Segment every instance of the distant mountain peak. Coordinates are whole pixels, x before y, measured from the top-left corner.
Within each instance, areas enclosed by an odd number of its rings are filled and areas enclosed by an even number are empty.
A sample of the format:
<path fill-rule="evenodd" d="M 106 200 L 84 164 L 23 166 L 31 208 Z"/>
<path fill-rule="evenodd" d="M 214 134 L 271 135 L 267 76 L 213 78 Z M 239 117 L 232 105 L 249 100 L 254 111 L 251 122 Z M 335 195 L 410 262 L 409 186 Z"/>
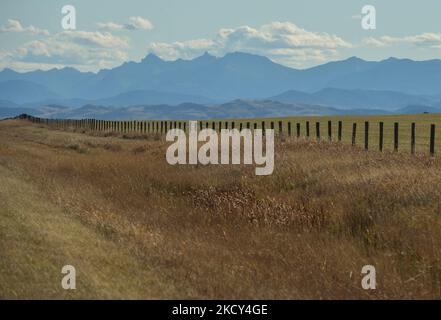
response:
<path fill-rule="evenodd" d="M 141 63 L 150 62 L 162 62 L 165 61 L 160 58 L 160 57 L 153 53 L 149 53 L 148 55 L 141 60 Z"/>
<path fill-rule="evenodd" d="M 193 59 L 195 61 L 215 61 L 213 60 L 218 59 L 213 55 L 212 55 L 206 51 L 205 51 L 203 55 L 200 56 Z"/>
<path fill-rule="evenodd" d="M 5 74 L 15 74 L 19 73 L 10 68 L 4 68 L 4 69 L 0 71 L 1 72 Z"/>
<path fill-rule="evenodd" d="M 342 61 L 353 62 L 364 62 L 366 61 L 356 56 L 352 56 L 350 57 L 345 60 Z"/>
<path fill-rule="evenodd" d="M 202 56 L 203 57 L 215 57 L 212 55 L 207 51 L 206 50 Z"/>

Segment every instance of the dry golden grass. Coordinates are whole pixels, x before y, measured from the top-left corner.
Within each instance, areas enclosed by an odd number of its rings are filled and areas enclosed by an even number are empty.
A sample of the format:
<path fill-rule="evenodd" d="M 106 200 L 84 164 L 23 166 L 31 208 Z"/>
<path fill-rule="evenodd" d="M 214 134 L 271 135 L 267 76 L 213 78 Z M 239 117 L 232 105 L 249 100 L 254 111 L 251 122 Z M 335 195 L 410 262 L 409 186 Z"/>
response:
<path fill-rule="evenodd" d="M 79 133 L 51 130 L 20 121 L 0 122 L 0 178 L 17 189 L 13 193 L 9 187 L 0 188 L 0 198 L 8 210 L 0 210 L 0 297 L 189 298 L 350 299 L 441 298 L 441 159 L 420 155 L 368 152 L 345 145 L 287 140 L 276 144 L 275 172 L 269 176 L 255 176 L 253 166 L 170 166 L 165 159 L 166 143 L 157 136 L 133 137 L 89 132 Z M 79 264 L 79 288 L 75 294 L 68 294 L 59 286 L 61 265 L 70 263 L 72 259 Z M 366 291 L 361 288 L 361 267 L 367 264 L 377 266 L 377 290 Z M 47 281 L 54 281 L 49 290 L 41 290 Z"/>

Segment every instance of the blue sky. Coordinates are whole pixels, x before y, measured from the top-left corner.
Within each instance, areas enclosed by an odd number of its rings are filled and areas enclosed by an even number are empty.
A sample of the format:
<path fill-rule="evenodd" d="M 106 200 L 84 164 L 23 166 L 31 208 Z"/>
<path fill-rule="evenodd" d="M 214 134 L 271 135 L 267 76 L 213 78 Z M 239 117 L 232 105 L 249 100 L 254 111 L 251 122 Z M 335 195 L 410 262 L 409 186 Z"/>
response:
<path fill-rule="evenodd" d="M 114 1 L 94 0 L 46 1 L 2 0 L 0 7 L 0 69 L 9 67 L 20 71 L 70 66 L 83 70 L 95 71 L 101 68 L 110 68 L 129 60 L 138 61 L 148 53 L 153 52 L 165 59 L 172 60 L 179 58 L 190 59 L 207 51 L 219 57 L 230 51 L 242 51 L 264 55 L 279 63 L 296 68 L 304 68 L 330 61 L 356 56 L 369 60 L 381 60 L 391 56 L 419 60 L 441 58 L 441 0 L 414 1 L 408 0 L 367 1 L 351 0 L 328 1 L 324 0 L 222 0 L 136 0 Z M 61 28 L 61 8 L 67 4 L 73 5 L 76 10 L 77 30 L 66 31 Z M 376 30 L 363 30 L 360 17 L 362 7 L 368 4 L 376 7 Z"/>

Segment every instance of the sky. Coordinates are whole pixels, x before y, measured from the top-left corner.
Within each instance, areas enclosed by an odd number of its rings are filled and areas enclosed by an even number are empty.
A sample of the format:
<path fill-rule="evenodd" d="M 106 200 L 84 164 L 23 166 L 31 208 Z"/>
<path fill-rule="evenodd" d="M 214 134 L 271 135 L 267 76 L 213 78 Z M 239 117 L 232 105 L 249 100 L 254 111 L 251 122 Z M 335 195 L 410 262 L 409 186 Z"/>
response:
<path fill-rule="evenodd" d="M 354 56 L 367 60 L 381 60 L 389 57 L 406 58 L 421 60 L 441 58 L 441 0 L 373 0 L 369 1 L 353 0 L 177 0 L 126 0 L 122 1 L 88 0 L 2 0 L 0 6 L 0 69 L 9 68 L 19 71 L 71 67 L 84 71 L 94 71 L 117 66 L 127 61 L 139 61 L 149 53 L 154 53 L 166 60 L 191 59 L 207 52 L 216 56 L 222 56 L 229 52 L 240 51 L 263 55 L 278 63 L 291 67 L 301 69 Z M 64 30 L 61 22 L 64 16 L 62 9 L 66 4 L 75 7 L 76 30 Z M 362 9 L 366 4 L 375 7 L 375 29 L 363 29 L 362 24 Z"/>

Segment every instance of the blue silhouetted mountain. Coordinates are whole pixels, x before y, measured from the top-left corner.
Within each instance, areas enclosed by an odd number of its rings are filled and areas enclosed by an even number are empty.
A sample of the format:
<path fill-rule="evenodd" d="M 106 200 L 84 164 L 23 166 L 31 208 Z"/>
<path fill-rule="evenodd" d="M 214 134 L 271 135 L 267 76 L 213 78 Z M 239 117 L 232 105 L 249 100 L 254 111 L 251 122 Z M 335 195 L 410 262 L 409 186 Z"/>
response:
<path fill-rule="evenodd" d="M 120 107 L 140 105 L 150 105 L 165 104 L 176 105 L 181 104 L 187 102 L 191 102 L 203 104 L 209 104 L 214 102 L 213 100 L 200 96 L 172 93 L 155 91 L 153 90 L 135 90 L 121 93 L 113 97 L 101 99 L 93 101 L 93 103 L 110 106 Z"/>
<path fill-rule="evenodd" d="M 284 102 L 317 104 L 342 108 L 384 108 L 388 109 L 404 107 L 408 105 L 430 105 L 435 100 L 439 101 L 441 92 L 441 60 L 418 61 L 392 58 L 377 62 L 367 61 L 354 57 L 345 60 L 331 62 L 311 68 L 300 70 L 280 65 L 265 57 L 246 53 L 234 52 L 221 57 L 216 57 L 207 53 L 192 60 L 184 60 L 166 61 L 153 54 L 149 54 L 139 62 L 127 62 L 115 68 L 102 70 L 96 73 L 82 72 L 72 68 L 57 69 L 20 73 L 7 69 L 0 72 L 0 80 L 5 87 L 0 87 L 0 99 L 20 104 L 27 102 L 26 106 L 36 107 L 46 104 L 69 106 L 81 106 L 86 104 L 122 106 L 139 105 L 173 105 L 189 102 L 204 104 L 228 102 L 236 99 L 253 100 L 270 98 Z M 436 99 L 431 95 L 438 95 Z"/>
<path fill-rule="evenodd" d="M 45 71 L 39 70 L 23 73 L 19 73 L 9 69 L 4 69 L 0 74 L 0 82 L 11 80 L 23 80 L 32 82 L 44 86 L 49 90 L 57 94 L 57 96 L 64 97 L 77 97 L 78 93 L 78 88 L 80 88 L 86 80 L 96 75 L 90 72 L 83 73 L 73 68 L 67 67 L 62 69 L 52 69 Z"/>
<path fill-rule="evenodd" d="M 22 107 L 16 108 L 0 108 L 0 116 L 9 117 L 15 116 L 21 113 L 26 113 L 41 117 L 78 119 L 85 118 L 130 120 L 153 119 L 157 120 L 164 119 L 216 119 L 237 118 L 276 117 L 292 116 L 315 115 L 335 115 L 352 114 L 356 115 L 381 114 L 389 113 L 382 110 L 373 110 L 357 109 L 345 110 L 331 107 L 301 104 L 290 104 L 265 100 L 246 100 L 239 99 L 223 104 L 211 105 L 210 106 L 192 103 L 185 103 L 173 106 L 164 104 L 156 105 L 122 107 L 118 108 L 106 106 L 94 105 L 88 105 L 78 108 L 67 108 L 53 105 L 45 107 L 40 107 L 32 109 L 26 109 Z"/>
<path fill-rule="evenodd" d="M 296 79 L 298 71 L 275 63 L 265 57 L 241 53 L 230 53 L 221 58 L 214 57 L 207 54 L 192 60 L 164 61 L 151 53 L 139 63 L 129 62 L 113 69 L 99 72 L 95 77 L 84 83 L 84 89 L 81 93 L 81 97 L 94 99 L 112 96 L 126 91 L 145 90 L 150 90 L 180 94 L 203 96 L 215 100 L 227 101 L 236 98 L 260 98 L 292 88 L 292 82 Z"/>
<path fill-rule="evenodd" d="M 329 81 L 328 86 L 336 88 L 353 89 L 378 90 L 386 90 L 403 92 L 411 94 L 439 94 L 441 91 L 441 60 L 414 61 L 409 59 L 402 59 L 390 58 L 373 64 L 372 63 L 371 67 L 359 72 L 352 73 Z"/>
<path fill-rule="evenodd" d="M 58 96 L 57 94 L 50 90 L 45 86 L 28 81 L 20 80 L 10 80 L 6 81 L 0 82 L 0 100 L 7 100 L 16 103 L 22 103 L 39 100 L 57 98 Z"/>
<path fill-rule="evenodd" d="M 339 108 L 349 109 L 354 108 L 377 109 L 393 110 L 409 104 L 419 104 L 426 105 L 436 102 L 436 97 L 412 95 L 404 93 L 391 91 L 361 90 L 357 89 L 351 90 L 331 88 L 326 88 L 313 93 L 308 93 L 292 90 L 283 93 L 275 96 L 270 97 L 267 99 L 288 103 L 301 103 L 321 105 L 331 106 Z"/>

